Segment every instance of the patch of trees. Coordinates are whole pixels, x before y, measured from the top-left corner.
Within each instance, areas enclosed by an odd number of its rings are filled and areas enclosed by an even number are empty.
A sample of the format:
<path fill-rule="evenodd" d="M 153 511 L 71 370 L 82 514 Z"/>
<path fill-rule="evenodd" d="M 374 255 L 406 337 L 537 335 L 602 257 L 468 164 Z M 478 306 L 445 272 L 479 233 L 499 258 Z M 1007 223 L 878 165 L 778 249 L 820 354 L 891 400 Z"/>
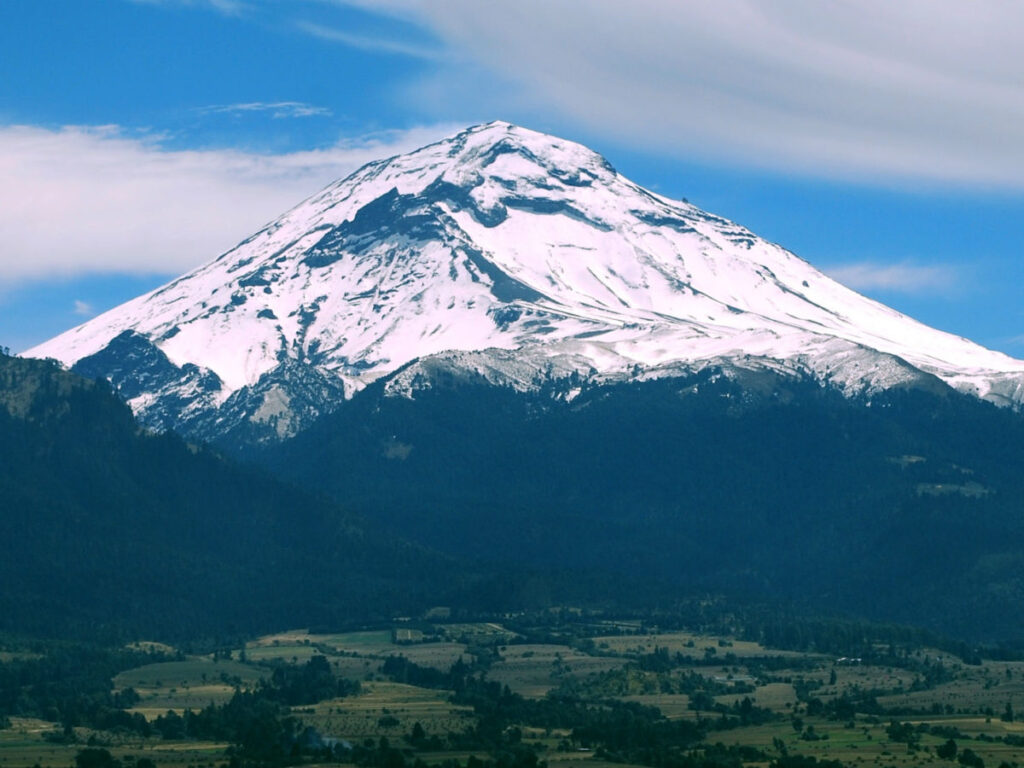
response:
<path fill-rule="evenodd" d="M 838 760 L 824 759 L 819 759 L 813 756 L 797 755 L 785 755 L 777 758 L 770 763 L 770 768 L 846 768 L 845 764 Z"/>
<path fill-rule="evenodd" d="M 391 745 L 387 738 L 382 737 L 377 743 L 372 741 L 343 750 L 336 751 L 332 757 L 337 761 L 353 763 L 361 768 L 429 768 L 427 763 L 407 750 Z M 430 768 L 544 768 L 547 764 L 539 759 L 536 751 L 523 745 L 516 748 L 502 750 L 489 759 L 471 755 L 465 763 L 450 759 L 430 764 Z"/>
<path fill-rule="evenodd" d="M 385 659 L 379 671 L 395 682 L 433 689 L 450 690 L 455 688 L 457 680 L 463 680 L 472 670 L 461 659 L 457 660 L 448 671 L 443 671 L 430 667 L 421 666 L 409 661 L 405 656 L 393 655 Z"/>
<path fill-rule="evenodd" d="M 593 674 L 584 679 L 570 678 L 563 680 L 557 689 L 558 695 L 576 697 L 588 700 L 600 700 L 637 694 L 684 694 L 691 697 L 691 708 L 701 711 L 714 711 L 714 697 L 727 694 L 745 694 L 754 692 L 754 685 L 746 681 L 720 681 L 693 671 L 672 671 L 672 666 L 661 672 L 644 671 L 642 664 L 631 664 L 624 667 Z M 651 654 L 656 660 L 664 657 L 660 654 Z"/>
<path fill-rule="evenodd" d="M 287 664 L 276 664 L 269 679 L 262 682 L 258 691 L 263 697 L 287 706 L 296 706 L 315 703 L 323 700 L 359 694 L 361 686 L 359 682 L 337 677 L 331 669 L 330 664 L 325 656 L 315 655 L 305 665 Z"/>
<path fill-rule="evenodd" d="M 28 656 L 0 663 L 0 719 L 11 716 L 34 717 L 61 724 L 66 728 L 85 726 L 106 730 L 145 731 L 146 722 L 143 716 L 124 712 L 139 700 L 135 690 L 113 691 L 113 678 L 122 671 L 146 664 L 168 660 L 166 654 L 123 649 L 111 649 L 87 645 L 57 644 L 34 644 L 27 647 L 45 654 L 38 657 Z"/>
<path fill-rule="evenodd" d="M 312 758 L 329 761 L 348 759 L 347 747 L 328 741 L 292 714 L 289 707 L 358 693 L 360 684 L 335 677 L 325 656 L 314 656 L 303 665 L 276 665 L 271 675 L 250 691 L 237 690 L 226 704 L 208 706 L 199 711 L 186 710 L 181 716 L 170 710 L 152 723 L 152 730 L 167 740 L 187 739 L 225 741 L 232 745 L 229 753 L 235 766 L 242 765 L 282 766 L 300 763 Z"/>
<path fill-rule="evenodd" d="M 222 705 L 210 705 L 197 712 L 186 710 L 182 716 L 170 711 L 154 720 L 153 729 L 166 739 L 225 740 L 239 746 L 244 754 L 276 754 L 275 750 L 291 750 L 301 736 L 308 740 L 313 737 L 291 713 L 289 707 L 357 694 L 360 689 L 360 683 L 336 677 L 325 656 L 314 656 L 304 664 L 281 664 L 275 666 L 269 679 L 264 679 L 251 691 L 237 690 L 229 702 Z"/>
<path fill-rule="evenodd" d="M 170 711 L 154 720 L 153 727 L 164 739 L 175 740 L 188 739 L 229 741 L 233 746 L 233 754 L 270 765 L 283 765 L 302 754 L 301 739 L 308 735 L 299 720 L 289 714 L 287 708 L 255 692 L 237 691 L 229 701 L 222 705 L 210 705 L 198 712 L 186 710 L 182 716 Z"/>
<path fill-rule="evenodd" d="M 115 759 L 107 749 L 93 747 L 89 747 L 78 752 L 75 758 L 75 768 L 122 768 L 123 764 L 121 760 Z M 156 768 L 155 764 L 151 759 L 143 757 L 136 760 L 131 764 L 133 768 Z"/>
<path fill-rule="evenodd" d="M 595 749 L 597 754 L 609 760 L 662 767 L 712 765 L 712 758 L 694 752 L 710 731 L 725 729 L 765 722 L 775 717 L 772 712 L 756 707 L 748 697 L 730 706 L 716 705 L 717 719 L 669 721 L 657 708 L 613 699 L 591 701 L 555 692 L 540 700 L 528 699 L 495 682 L 479 677 L 472 668 L 460 661 L 447 672 L 423 668 L 401 657 L 390 657 L 382 667 L 382 672 L 397 680 L 418 680 L 433 687 L 452 691 L 452 702 L 473 707 L 476 725 L 461 734 L 447 734 L 448 747 L 462 749 L 486 749 L 496 754 L 521 741 L 520 726 L 570 730 L 570 745 Z"/>

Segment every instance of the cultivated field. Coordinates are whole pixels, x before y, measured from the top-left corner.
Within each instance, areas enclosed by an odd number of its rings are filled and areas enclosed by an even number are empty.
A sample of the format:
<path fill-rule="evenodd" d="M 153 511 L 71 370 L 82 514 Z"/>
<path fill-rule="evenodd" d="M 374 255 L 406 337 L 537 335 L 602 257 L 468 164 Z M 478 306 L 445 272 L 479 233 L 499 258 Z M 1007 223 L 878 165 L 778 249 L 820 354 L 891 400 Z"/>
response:
<path fill-rule="evenodd" d="M 453 692 L 435 683 L 419 687 L 390 679 L 382 667 L 392 657 L 404 657 L 416 669 L 433 670 L 437 681 L 458 661 L 514 694 L 538 701 L 551 694 L 576 696 L 599 705 L 610 698 L 656 708 L 671 722 L 708 723 L 753 707 L 761 721 L 709 731 L 708 742 L 754 747 L 762 757 L 745 764 L 765 766 L 786 753 L 839 761 L 845 765 L 956 765 L 938 755 L 951 739 L 989 767 L 1024 765 L 1024 726 L 1013 714 L 1024 711 L 1024 661 L 986 661 L 975 665 L 934 649 L 903 649 L 887 663 L 773 649 L 731 637 L 651 630 L 630 623 L 594 628 L 566 640 L 537 642 L 497 622 L 391 626 L 337 634 L 314 634 L 300 630 L 256 638 L 239 647 L 210 654 L 186 655 L 160 644 L 135 644 L 136 650 L 166 654 L 168 660 L 127 669 L 113 679 L 113 692 L 134 691 L 139 698 L 129 710 L 152 722 L 170 710 L 179 714 L 227 704 L 238 691 L 255 691 L 277 666 L 298 670 L 316 656 L 324 657 L 333 676 L 360 683 L 358 692 L 291 707 L 291 714 L 333 744 L 397 744 L 431 764 L 453 759 L 462 763 L 475 751 L 437 748 L 417 752 L 409 735 L 418 727 L 419 739 L 471 733 L 478 723 L 472 705 L 453 703 Z M 165 739 L 114 730 L 67 729 L 41 719 L 14 717 L 0 732 L 0 768 L 69 767 L 86 745 L 105 749 L 126 768 L 145 757 L 159 766 L 215 768 L 226 762 L 228 742 Z M 607 768 L 624 765 L 576 742 L 569 728 L 540 728 L 522 724 L 522 741 L 535 744 L 550 768 Z M 16 651 L 0 652 L 4 662 L 28 657 Z M 860 702 L 850 710 L 838 706 L 844 702 Z"/>

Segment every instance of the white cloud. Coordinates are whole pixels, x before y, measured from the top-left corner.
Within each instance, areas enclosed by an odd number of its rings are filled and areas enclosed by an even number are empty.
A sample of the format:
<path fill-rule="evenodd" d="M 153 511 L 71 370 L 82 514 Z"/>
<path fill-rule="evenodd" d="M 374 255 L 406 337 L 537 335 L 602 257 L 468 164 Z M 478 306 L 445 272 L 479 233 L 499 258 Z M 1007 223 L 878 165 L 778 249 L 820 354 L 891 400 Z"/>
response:
<path fill-rule="evenodd" d="M 1010 0 L 832 0 L 695 0 L 683 3 L 635 0 L 626 5 L 616 0 L 522 0 L 482 3 L 477 0 L 335 0 L 420 24 L 442 40 L 456 59 L 473 61 L 496 77 L 493 89 L 476 94 L 474 108 L 526 103 L 536 115 L 558 115 L 598 133 L 644 147 L 697 159 L 848 178 L 930 181 L 1019 188 L 1024 184 L 1024 83 L 1019 54 L 1024 41 L 1024 4 Z M 465 67 L 446 67 L 421 88 L 441 110 L 465 105 L 468 89 L 458 85 L 469 76 Z M 458 104 L 436 101 L 441 92 Z"/>
<path fill-rule="evenodd" d="M 917 265 L 907 262 L 896 264 L 886 264 L 875 262 L 859 262 L 832 266 L 824 270 L 828 275 L 847 287 L 860 291 L 879 291 L 908 294 L 948 293 L 963 285 L 963 279 L 958 269 L 950 265 Z"/>
<path fill-rule="evenodd" d="M 274 119 L 288 118 L 296 118 L 318 116 L 330 116 L 332 113 L 330 109 L 295 101 L 280 101 L 278 102 L 252 102 L 223 105 L 214 105 L 201 108 L 197 111 L 207 114 L 223 114 L 261 112 L 269 112 Z"/>
<path fill-rule="evenodd" d="M 157 140 L 128 136 L 116 127 L 67 127 L 57 130 L 28 126 L 0 126 L 0 243 L 0 288 L 31 279 L 71 276 L 97 272 L 148 273 L 180 273 L 209 260 L 316 191 L 368 161 L 413 149 L 454 131 L 454 126 L 423 127 L 348 140 L 324 149 L 273 155 L 231 150 L 167 150 Z"/>
<path fill-rule="evenodd" d="M 316 23 L 304 21 L 296 22 L 296 27 L 301 31 L 321 39 L 339 43 L 349 47 L 376 53 L 383 53 L 430 60 L 443 58 L 443 53 L 438 50 L 422 46 L 385 38 L 353 33 Z"/>
<path fill-rule="evenodd" d="M 241 15 L 250 9 L 249 3 L 241 0 L 129 0 L 132 2 L 149 5 L 174 5 L 204 7 L 212 9 L 225 15 L 234 16 Z"/>
<path fill-rule="evenodd" d="M 76 299 L 73 303 L 72 313 L 76 315 L 86 317 L 91 316 L 95 313 L 94 308 L 91 304 L 85 301 Z"/>

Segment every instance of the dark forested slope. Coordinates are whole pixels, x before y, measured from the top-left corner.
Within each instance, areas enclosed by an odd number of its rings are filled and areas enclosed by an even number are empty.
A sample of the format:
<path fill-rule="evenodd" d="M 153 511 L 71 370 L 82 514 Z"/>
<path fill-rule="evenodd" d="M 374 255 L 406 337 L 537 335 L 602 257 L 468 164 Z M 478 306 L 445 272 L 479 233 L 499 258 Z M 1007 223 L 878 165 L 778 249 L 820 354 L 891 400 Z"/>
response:
<path fill-rule="evenodd" d="M 868 398 L 850 399 L 818 383 L 754 372 L 726 376 L 712 370 L 687 378 L 612 386 L 586 386 L 568 402 L 553 391 L 524 394 L 483 384 L 434 382 L 410 398 L 388 396 L 373 386 L 301 436 L 263 455 L 262 461 L 306 486 L 322 488 L 353 509 L 388 523 L 408 537 L 454 554 L 477 553 L 498 560 L 605 569 L 652 583 L 668 582 L 680 592 L 703 589 L 761 600 L 776 600 L 927 626 L 971 638 L 1024 637 L 1024 484 L 1024 420 L 1020 415 L 957 393 L 945 386 L 890 391 Z"/>
<path fill-rule="evenodd" d="M 173 434 L 151 435 L 140 430 L 128 409 L 105 386 L 62 371 L 54 363 L 0 356 L 0 629 L 51 633 L 204 636 L 301 624 L 343 622 L 408 610 L 451 594 L 453 565 L 444 557 L 375 533 L 338 507 L 256 471 L 229 464 L 208 449 L 187 444 Z"/>

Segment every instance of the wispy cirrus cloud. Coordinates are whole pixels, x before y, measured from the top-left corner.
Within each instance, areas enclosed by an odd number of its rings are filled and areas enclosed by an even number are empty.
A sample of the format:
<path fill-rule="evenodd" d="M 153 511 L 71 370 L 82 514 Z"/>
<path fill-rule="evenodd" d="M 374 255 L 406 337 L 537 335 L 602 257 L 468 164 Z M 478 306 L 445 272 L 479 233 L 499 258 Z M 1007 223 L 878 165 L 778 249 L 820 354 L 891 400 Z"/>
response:
<path fill-rule="evenodd" d="M 333 114 L 330 109 L 301 102 L 291 101 L 279 101 L 277 102 L 250 102 L 221 105 L 213 105 L 199 108 L 198 112 L 205 114 L 225 114 L 268 113 L 275 119 L 329 116 Z"/>
<path fill-rule="evenodd" d="M 499 114 L 510 103 L 541 116 L 555 116 L 624 142 L 693 159 L 836 178 L 1024 188 L 1024 101 L 1019 54 L 1024 23 L 1024 4 L 997 0 L 964 3 L 960 0 L 776 0 L 698 0 L 675 4 L 657 0 L 632 0 L 627 11 L 619 0 L 499 0 L 483 3 L 478 0 L 334 0 L 338 3 L 418 25 L 435 36 L 460 65 L 423 75 L 423 82 L 409 89 L 410 98 L 423 93 L 423 106 L 445 111 L 472 101 L 477 110 Z M 493 75 L 490 89 L 475 88 L 482 71 Z"/>
<path fill-rule="evenodd" d="M 208 8 L 228 16 L 239 16 L 251 9 L 252 3 L 248 0 L 129 0 L 137 4 L 173 6 L 172 5 Z"/>
<path fill-rule="evenodd" d="M 1020 30 L 1024 28 L 1024 4 L 1000 0 L 901 0 L 776 0 L 699 0 L 673 4 L 658 0 L 633 0 L 626 12 L 618 0 L 430 0 L 320 0 L 282 4 L 273 0 L 132 0 L 151 4 L 204 6 L 231 15 L 271 15 L 284 26 L 358 50 L 417 59 L 427 63 L 400 94 L 424 113 L 535 117 L 540 124 L 575 126 L 635 146 L 696 160 L 848 180 L 1022 189 L 1024 182 L 1024 95 L 1019 66 Z M 386 24 L 348 28 L 317 12 L 332 4 L 376 16 Z"/>
<path fill-rule="evenodd" d="M 428 60 L 443 60 L 447 55 L 440 49 L 393 39 L 346 31 L 322 24 L 306 21 L 297 21 L 295 27 L 300 31 L 320 39 L 338 43 L 353 48 L 370 52 L 389 54 Z"/>
<path fill-rule="evenodd" d="M 0 126 L 0 229 L 5 247 L 0 251 L 0 289 L 34 279 L 66 277 L 100 272 L 141 274 L 180 273 L 209 260 L 328 183 L 377 158 L 412 150 L 454 131 L 457 126 L 437 125 L 343 139 L 325 148 L 279 154 L 265 154 L 232 149 L 170 150 L 157 139 L 130 135 L 117 126 L 88 127 L 70 126 L 55 130 L 32 126 Z"/>
<path fill-rule="evenodd" d="M 906 262 L 896 264 L 866 261 L 836 265 L 823 270 L 830 276 L 847 287 L 860 291 L 878 291 L 916 295 L 934 293 L 951 293 L 963 285 L 963 276 L 960 269 L 952 265 L 922 265 Z"/>
<path fill-rule="evenodd" d="M 95 312 L 94 307 L 88 302 L 78 299 L 73 302 L 72 313 L 78 316 L 85 317 L 92 316 Z"/>

